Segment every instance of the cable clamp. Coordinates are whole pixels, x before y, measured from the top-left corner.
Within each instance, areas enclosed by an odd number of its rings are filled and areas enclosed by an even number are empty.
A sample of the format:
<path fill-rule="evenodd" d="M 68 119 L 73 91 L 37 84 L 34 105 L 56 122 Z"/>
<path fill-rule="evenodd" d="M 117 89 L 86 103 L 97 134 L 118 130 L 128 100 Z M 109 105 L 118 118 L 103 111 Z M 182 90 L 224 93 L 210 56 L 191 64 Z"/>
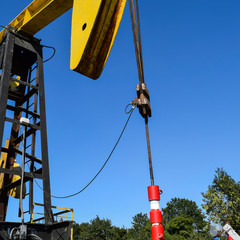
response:
<path fill-rule="evenodd" d="M 139 109 L 139 111 L 143 118 L 150 117 L 151 117 L 151 108 L 149 92 L 147 88 L 145 83 L 141 83 L 143 84 L 139 84 L 136 86 L 137 96 L 137 106 Z"/>

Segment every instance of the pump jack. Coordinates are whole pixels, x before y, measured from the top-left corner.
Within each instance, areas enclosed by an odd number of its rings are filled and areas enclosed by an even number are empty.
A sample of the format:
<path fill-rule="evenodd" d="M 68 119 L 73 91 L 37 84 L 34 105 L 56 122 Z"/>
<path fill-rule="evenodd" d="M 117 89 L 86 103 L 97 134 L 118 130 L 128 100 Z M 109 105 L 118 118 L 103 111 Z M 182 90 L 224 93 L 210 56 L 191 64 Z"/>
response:
<path fill-rule="evenodd" d="M 82 0 L 35 0 L 18 15 L 0 34 L 0 68 L 1 72 L 0 79 L 0 145 L 2 147 L 5 122 L 10 122 L 12 126 L 10 137 L 5 146 L 1 148 L 2 156 L 0 162 L 0 223 L 2 227 L 0 231 L 0 239 L 30 239 L 35 236 L 44 239 L 56 239 L 60 236 L 64 239 L 70 239 L 70 228 L 72 223 L 67 221 L 55 223 L 51 207 L 51 195 L 49 173 L 45 102 L 42 50 L 43 47 L 38 39 L 34 38 L 35 34 L 71 8 L 73 7 L 71 45 L 71 56 L 70 69 L 96 80 L 101 74 L 106 62 L 112 46 L 125 8 L 126 0 L 98 0 L 94 1 Z M 44 224 L 25 223 L 22 205 L 24 183 L 29 182 L 29 209 L 27 213 L 32 214 L 34 202 L 33 188 L 34 178 L 42 180 L 44 201 Z M 19 214 L 22 218 L 22 224 L 5 222 L 8 204 L 9 190 L 21 186 L 19 206 Z M 152 220 L 152 230 L 156 232 L 154 239 L 164 239 L 162 230 L 155 227 L 161 222 L 161 214 L 158 207 L 151 210 Z M 150 186 L 149 191 L 149 198 L 152 206 L 159 205 L 160 196 L 158 186 Z M 147 100 L 144 82 L 138 85 L 139 104 Z M 36 134 L 39 130 L 41 141 L 41 158 L 35 156 L 36 142 Z M 14 160 L 17 154 L 22 155 L 22 169 L 14 169 Z M 139 106 L 140 113 L 144 114 L 146 107 L 143 103 L 143 107 Z M 15 174 L 21 178 L 15 182 L 11 181 Z M 26 145 L 28 139 L 31 143 L 29 154 Z M 30 163 L 29 172 L 24 168 L 26 162 Z M 20 126 L 23 126 L 23 134 L 19 135 Z M 22 143 L 22 150 L 19 150 L 19 143 Z"/>

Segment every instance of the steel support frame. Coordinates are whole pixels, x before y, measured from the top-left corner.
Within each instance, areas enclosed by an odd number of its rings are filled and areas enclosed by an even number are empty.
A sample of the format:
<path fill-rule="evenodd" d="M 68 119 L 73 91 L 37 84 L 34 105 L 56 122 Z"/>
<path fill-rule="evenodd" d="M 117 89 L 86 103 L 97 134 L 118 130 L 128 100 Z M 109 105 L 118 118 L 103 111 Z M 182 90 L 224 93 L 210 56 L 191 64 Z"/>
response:
<path fill-rule="evenodd" d="M 22 73 L 24 77 L 23 81 L 27 81 L 28 70 L 32 67 L 33 63 L 37 64 L 35 85 L 38 87 L 38 92 L 36 91 L 34 98 L 34 112 L 37 113 L 38 99 L 39 101 L 40 128 L 42 161 L 42 176 L 43 184 L 44 206 L 44 210 L 45 224 L 50 225 L 53 223 L 53 219 L 51 211 L 51 197 L 50 182 L 49 169 L 48 152 L 47 135 L 46 118 L 45 101 L 44 78 L 43 68 L 42 47 L 39 42 L 34 39 L 29 40 L 16 35 L 10 31 L 5 35 L 5 40 L 1 43 L 2 49 L 0 56 L 0 67 L 2 70 L 0 81 L 0 147 L 2 146 L 8 100 L 10 83 L 12 76 L 16 74 L 21 69 L 26 72 Z M 10 154 L 12 157 L 12 161 L 14 160 L 14 156 L 20 152 L 15 149 L 16 143 L 15 141 L 18 137 L 19 124 L 13 123 L 11 134 L 11 148 L 9 148 L 7 161 L 8 169 L 12 169 L 14 164 L 10 160 Z M 7 210 L 9 190 L 3 188 L 0 194 L 0 221 L 5 221 L 6 214 Z M 29 211 L 31 214 L 33 203 L 33 179 L 30 178 L 29 196 Z M 29 58 L 33 59 L 26 59 L 26 62 L 20 62 L 16 61 L 15 56 L 21 54 L 20 48 L 22 52 L 26 51 L 30 53 Z M 31 132 L 32 140 L 31 154 L 33 160 L 35 157 L 35 136 L 36 130 Z M 4 187 L 11 182 L 12 174 L 4 174 Z M 19 120 L 23 111 L 14 111 L 14 119 Z M 31 159 L 30 172 L 33 176 L 34 162 Z M 16 107 L 22 107 L 22 102 L 18 105 L 16 100 Z M 4 173 L 4 169 L 0 168 L 0 173 Z M 22 87 L 24 94 L 26 86 Z M 36 116 L 34 122 L 36 125 Z"/>
<path fill-rule="evenodd" d="M 3 61 L 1 65 L 2 65 L 2 72 L 0 82 L 0 147 L 2 146 L 4 130 L 7 105 L 8 97 L 8 90 L 10 86 L 10 77 L 11 73 L 13 56 L 14 46 L 14 37 L 12 34 L 8 34 L 6 37 L 5 46 L 5 47 L 1 53 L 3 57 L 2 56 Z M 7 209 L 8 200 L 8 196 L 9 192 L 5 189 L 3 188 L 0 194 L 0 221 L 5 221 Z M 6 178 L 10 178 L 10 175 L 6 175 L 4 179 L 4 180 L 6 184 L 10 181 Z"/>

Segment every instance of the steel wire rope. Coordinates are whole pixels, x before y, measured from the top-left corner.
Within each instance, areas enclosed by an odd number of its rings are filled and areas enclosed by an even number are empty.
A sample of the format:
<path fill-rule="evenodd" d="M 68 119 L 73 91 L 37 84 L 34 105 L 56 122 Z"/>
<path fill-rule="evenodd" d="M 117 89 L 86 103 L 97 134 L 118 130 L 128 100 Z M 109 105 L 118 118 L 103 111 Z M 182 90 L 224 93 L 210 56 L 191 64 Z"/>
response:
<path fill-rule="evenodd" d="M 134 4 L 134 0 L 129 0 L 130 16 L 131 16 L 132 28 L 134 42 L 135 48 L 135 52 L 137 63 L 138 74 L 140 83 L 144 83 L 144 77 L 142 67 L 143 69 L 142 63 L 140 51 L 140 47 L 138 43 L 139 42 L 138 39 L 139 35 L 138 32 L 136 25 L 136 18 Z"/>
<path fill-rule="evenodd" d="M 142 44 L 141 40 L 140 23 L 138 0 L 134 0 L 129 0 L 129 4 L 131 19 L 133 36 L 135 48 L 136 59 L 139 78 L 140 92 L 142 92 L 142 85 L 144 82 L 143 58 L 142 53 Z M 144 116 L 145 121 L 145 125 L 147 144 L 148 153 L 149 167 L 150 175 L 151 185 L 154 185 L 154 180 L 152 162 L 151 152 L 150 141 L 148 123 L 148 115 Z M 136 1 L 136 8 L 135 5 L 135 1 Z"/>
<path fill-rule="evenodd" d="M 143 61 L 142 46 L 141 34 L 140 27 L 140 20 L 139 11 L 138 0 L 136 0 L 136 5 L 137 19 L 138 27 L 137 25 L 138 33 L 139 47 L 140 57 L 141 65 L 141 69 L 143 77 L 143 83 L 144 81 L 144 72 Z"/>
<path fill-rule="evenodd" d="M 121 132 L 119 137 L 113 148 L 108 157 L 101 168 L 100 169 L 97 173 L 91 180 L 87 185 L 77 192 L 76 193 L 64 196 L 59 196 L 51 195 L 51 194 L 49 195 L 53 198 L 63 199 L 72 197 L 77 195 L 81 193 L 87 188 L 91 185 L 91 184 L 97 177 L 102 171 L 110 159 L 117 146 L 121 139 L 123 134 L 124 133 L 127 126 L 131 117 L 136 106 L 136 104 L 133 104 L 132 107 L 133 108 L 129 111 L 125 113 L 130 115 L 129 116 L 124 126 L 122 131 Z M 47 194 L 48 194 L 39 184 L 34 177 L 34 180 L 37 185 L 41 190 Z M 128 104 L 126 108 L 130 105 Z"/>

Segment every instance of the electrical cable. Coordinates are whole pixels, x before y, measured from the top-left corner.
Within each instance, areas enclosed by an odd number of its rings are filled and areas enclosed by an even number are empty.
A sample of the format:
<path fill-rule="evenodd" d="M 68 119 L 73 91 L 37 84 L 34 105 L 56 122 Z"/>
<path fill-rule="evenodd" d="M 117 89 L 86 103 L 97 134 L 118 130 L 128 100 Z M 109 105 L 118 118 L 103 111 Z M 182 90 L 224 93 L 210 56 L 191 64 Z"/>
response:
<path fill-rule="evenodd" d="M 48 62 L 50 60 L 55 56 L 56 50 L 54 47 L 45 45 L 40 45 L 43 47 L 53 49 L 54 52 L 53 52 L 52 56 L 42 62 L 44 63 Z"/>
<path fill-rule="evenodd" d="M 37 240 L 44 240 L 38 236 L 37 235 L 32 233 L 32 234 L 27 235 L 32 238 L 35 238 Z"/>
<path fill-rule="evenodd" d="M 10 240 L 13 240 L 13 234 L 14 230 L 18 229 L 19 228 L 15 227 L 11 229 L 9 237 Z"/>
<path fill-rule="evenodd" d="M 53 49 L 54 52 L 53 52 L 52 56 L 47 59 L 42 62 L 45 63 L 49 61 L 54 57 L 56 53 L 56 49 L 54 47 L 45 45 L 40 45 L 43 47 Z M 37 65 L 30 70 L 33 71 L 37 68 L 37 67 Z"/>
<path fill-rule="evenodd" d="M 7 29 L 5 26 L 1 25 L 0 26 L 2 28 Z"/>
<path fill-rule="evenodd" d="M 103 165 L 97 173 L 87 185 L 77 192 L 76 193 L 65 196 L 61 196 L 49 195 L 53 198 L 63 199 L 72 197 L 77 195 L 81 193 L 87 188 L 90 186 L 90 185 L 97 177 L 102 171 L 108 162 L 117 146 L 122 137 L 123 134 L 128 124 L 134 110 L 136 106 L 136 104 L 133 104 L 132 107 L 132 109 L 128 112 L 129 116 L 118 139 L 113 148 L 111 152 L 106 160 Z M 34 180 L 38 187 L 44 192 L 48 194 L 38 183 L 34 177 Z M 129 106 L 128 104 L 126 108 Z"/>

